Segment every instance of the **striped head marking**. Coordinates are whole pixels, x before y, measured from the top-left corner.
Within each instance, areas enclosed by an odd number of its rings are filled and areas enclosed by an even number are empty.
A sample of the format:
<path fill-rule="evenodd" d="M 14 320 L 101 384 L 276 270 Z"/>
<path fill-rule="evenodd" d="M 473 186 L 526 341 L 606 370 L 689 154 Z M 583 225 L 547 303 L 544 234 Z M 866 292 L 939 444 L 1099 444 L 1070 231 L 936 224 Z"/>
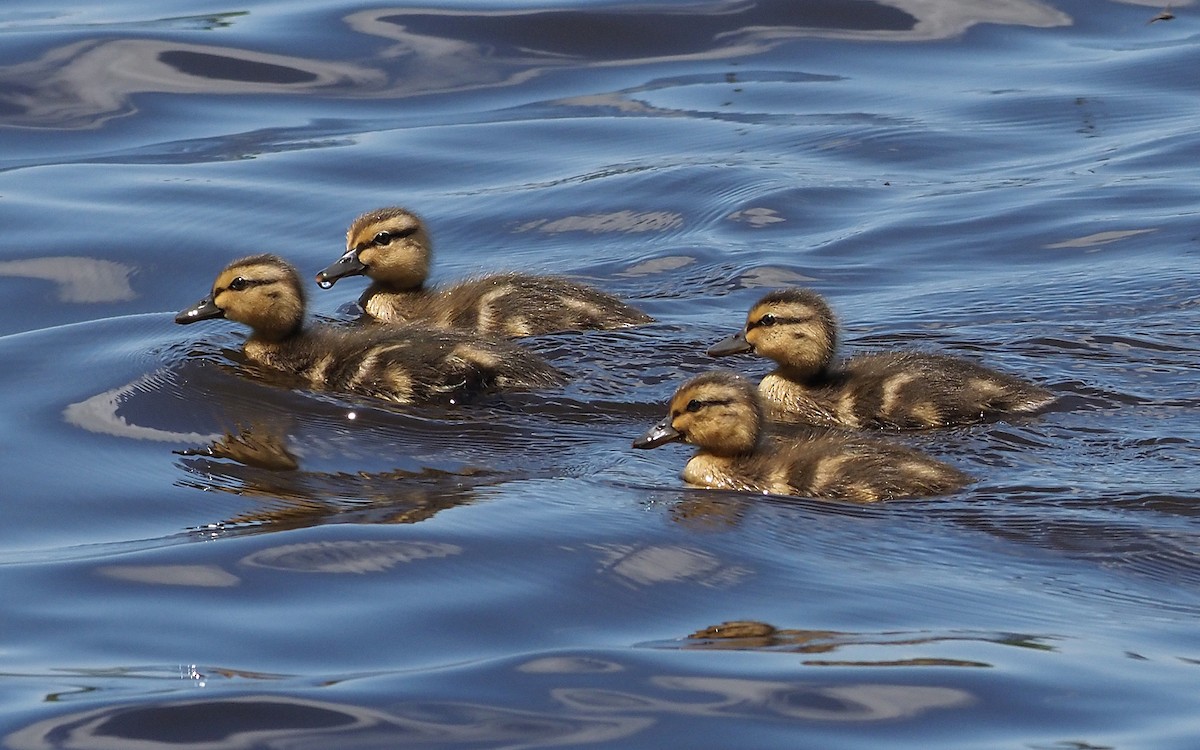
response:
<path fill-rule="evenodd" d="M 280 340 L 298 331 L 303 325 L 305 302 L 301 281 L 295 268 L 276 255 L 256 255 L 233 262 L 218 275 L 213 285 L 210 301 L 227 318 L 250 326 L 258 337 L 269 340 Z"/>
<path fill-rule="evenodd" d="M 773 292 L 760 299 L 749 311 L 743 334 L 747 343 L 760 355 L 773 360 L 790 374 L 801 377 L 809 377 L 819 374 L 831 365 L 837 343 L 837 326 L 835 317 L 825 300 L 812 291 L 799 289 Z"/>
<path fill-rule="evenodd" d="M 762 409 L 753 384 L 738 375 L 721 370 L 700 375 L 683 384 L 675 393 L 671 400 L 667 417 L 634 443 L 634 447 L 650 448 L 675 440 L 691 443 L 713 454 L 727 456 L 749 452 L 756 446 L 763 421 Z"/>
<path fill-rule="evenodd" d="M 367 212 L 354 220 L 347 232 L 347 249 L 343 259 L 352 258 L 363 267 L 359 270 L 375 281 L 390 288 L 400 290 L 421 288 L 428 276 L 431 254 L 431 245 L 424 223 L 417 215 L 403 208 L 391 207 Z"/>

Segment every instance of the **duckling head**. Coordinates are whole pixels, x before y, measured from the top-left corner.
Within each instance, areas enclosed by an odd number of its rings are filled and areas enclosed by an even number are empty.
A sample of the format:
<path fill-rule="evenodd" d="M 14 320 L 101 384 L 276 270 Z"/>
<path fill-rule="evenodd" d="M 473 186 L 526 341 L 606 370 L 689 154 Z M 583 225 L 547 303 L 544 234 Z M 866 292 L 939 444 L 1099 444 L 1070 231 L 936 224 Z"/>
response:
<path fill-rule="evenodd" d="M 824 371 L 831 365 L 837 343 L 837 324 L 831 309 L 820 295 L 806 289 L 792 289 L 773 292 L 760 299 L 750 310 L 743 330 L 711 346 L 707 352 L 710 356 L 722 356 L 752 351 L 775 361 L 785 370 L 799 377 L 812 376 Z"/>
<path fill-rule="evenodd" d="M 724 370 L 700 374 L 680 386 L 671 399 L 668 415 L 632 444 L 634 448 L 650 449 L 674 441 L 688 442 L 716 455 L 731 456 L 749 452 L 757 445 L 763 421 L 763 412 L 754 385 L 739 375 Z"/>
<path fill-rule="evenodd" d="M 418 216 L 404 208 L 390 207 L 367 212 L 355 219 L 347 233 L 347 249 L 340 259 L 318 273 L 316 279 L 321 288 L 330 288 L 338 279 L 349 276 L 366 275 L 379 284 L 395 290 L 415 290 L 421 288 L 428 276 L 431 253 L 430 241 L 424 223 Z"/>
<path fill-rule="evenodd" d="M 300 278 L 295 268 L 277 255 L 264 254 L 245 258 L 235 261 L 222 270 L 214 282 L 211 294 L 175 316 L 175 323 L 187 324 L 206 319 L 225 318 L 250 326 L 257 337 L 276 342 L 294 334 L 302 328 L 305 309 L 305 298 Z"/>

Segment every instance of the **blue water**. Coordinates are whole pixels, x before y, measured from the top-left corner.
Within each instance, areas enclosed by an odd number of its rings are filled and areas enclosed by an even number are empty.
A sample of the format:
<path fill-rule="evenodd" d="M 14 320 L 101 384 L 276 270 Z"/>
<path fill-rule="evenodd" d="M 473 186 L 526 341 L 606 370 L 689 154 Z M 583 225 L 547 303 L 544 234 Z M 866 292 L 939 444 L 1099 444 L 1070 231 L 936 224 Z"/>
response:
<path fill-rule="evenodd" d="M 343 0 L 73 4 L 9 0 L 0 11 L 0 264 L 0 591 L 0 748 L 338 748 L 453 747 L 1186 748 L 1196 746 L 1200 595 L 1200 307 L 1198 133 L 1200 30 L 1193 8 L 1118 2 L 673 2 L 645 6 L 597 2 L 382 7 Z M 244 332 L 231 323 L 174 326 L 171 316 L 203 295 L 225 262 L 255 252 L 280 252 L 311 275 L 341 254 L 346 226 L 359 212 L 394 203 L 422 212 L 436 237 L 435 281 L 502 269 L 570 274 L 627 298 L 659 320 L 636 330 L 548 335 L 526 342 L 574 377 L 562 390 L 411 410 L 334 394 L 287 390 L 249 376 L 236 353 Z M 685 489 L 678 479 L 687 447 L 632 452 L 629 442 L 657 420 L 678 382 L 716 364 L 703 350 L 735 329 L 764 290 L 797 284 L 822 291 L 845 323 L 846 352 L 907 347 L 976 358 L 1049 387 L 1060 399 L 1048 413 L 905 438 L 977 478 L 957 495 L 868 506 Z M 315 317 L 349 320 L 362 285 L 351 279 L 310 295 Z M 229 432 L 266 445 L 257 461 L 212 455 L 211 446 Z M 707 630 L 731 621 L 753 621 L 726 639 Z M 759 375 L 761 359 L 720 362 Z"/>

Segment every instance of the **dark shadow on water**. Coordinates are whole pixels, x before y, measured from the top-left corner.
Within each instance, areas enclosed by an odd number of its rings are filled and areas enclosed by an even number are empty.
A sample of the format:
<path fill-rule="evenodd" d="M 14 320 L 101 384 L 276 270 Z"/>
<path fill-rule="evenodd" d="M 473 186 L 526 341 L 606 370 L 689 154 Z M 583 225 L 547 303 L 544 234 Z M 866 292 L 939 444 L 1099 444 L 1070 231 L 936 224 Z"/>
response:
<path fill-rule="evenodd" d="M 583 746 L 661 747 L 662 735 L 689 739 L 690 746 L 734 746 L 749 731 L 772 747 L 803 728 L 817 736 L 844 738 L 850 732 L 865 741 L 899 722 L 918 730 L 922 725 L 910 722 L 925 716 L 974 714 L 977 701 L 972 688 L 944 678 L 937 684 L 912 684 L 911 679 L 884 680 L 874 673 L 852 668 L 822 670 L 819 674 L 784 673 L 747 660 L 713 659 L 711 654 L 642 650 L 638 655 L 620 651 L 554 651 L 433 670 L 417 680 L 404 673 L 333 676 L 321 686 L 289 680 L 264 693 L 264 683 L 236 692 L 211 670 L 195 668 L 211 689 L 207 695 L 119 701 L 59 712 L 10 732 L 2 740 L 11 749 L 115 747 L 122 743 L 180 747 L 201 741 L 211 750 L 239 750 L 264 747 L 570 747 Z M 371 704 L 355 704 L 349 695 L 373 695 Z"/>
<path fill-rule="evenodd" d="M 45 51 L 40 58 L 0 68 L 0 125 L 40 128 L 93 128 L 110 118 L 136 112 L 135 97 L 159 92 L 191 96 L 296 95 L 380 99 L 520 84 L 547 71 L 617 65 L 654 64 L 687 60 L 726 60 L 760 53 L 787 42 L 814 37 L 890 41 L 916 41 L 951 37 L 978 23 L 1002 23 L 1043 27 L 1069 24 L 1069 17 L 1033 0 L 1014 0 L 997 9 L 985 0 L 951 3 L 875 2 L 860 0 L 795 3 L 779 0 L 745 3 L 726 0 L 677 6 L 603 6 L 582 10 L 570 8 L 467 11 L 432 8 L 383 9 L 354 12 L 345 17 L 342 37 L 326 36 L 330 48 L 302 57 L 209 44 L 193 44 L 142 37 L 85 39 Z M 172 30 L 180 19 L 155 19 L 142 26 Z M 384 49 L 363 42 L 363 35 L 392 43 Z M 219 23 L 238 23 L 237 14 L 227 14 Z M 214 16 L 183 21 L 212 23 Z M 363 59 L 346 51 L 368 50 Z"/>
<path fill-rule="evenodd" d="M 174 68 L 184 75 L 210 79 L 285 85 L 310 84 L 318 81 L 318 75 L 288 66 L 234 58 L 228 56 L 201 52 L 178 50 L 165 50 L 158 55 L 159 61 Z"/>
<path fill-rule="evenodd" d="M 397 32 L 434 38 L 456 38 L 485 41 L 498 57 L 511 59 L 534 54 L 552 57 L 585 59 L 595 62 L 628 61 L 641 58 L 685 56 L 710 53 L 719 37 L 755 29 L 822 29 L 852 32 L 910 32 L 918 20 L 900 9 L 867 0 L 829 1 L 810 2 L 698 3 L 672 11 L 663 6 L 642 8 L 599 8 L 588 11 L 553 9 L 548 11 L 463 13 L 415 9 L 399 14 L 378 16 L 378 23 L 397 26 Z"/>

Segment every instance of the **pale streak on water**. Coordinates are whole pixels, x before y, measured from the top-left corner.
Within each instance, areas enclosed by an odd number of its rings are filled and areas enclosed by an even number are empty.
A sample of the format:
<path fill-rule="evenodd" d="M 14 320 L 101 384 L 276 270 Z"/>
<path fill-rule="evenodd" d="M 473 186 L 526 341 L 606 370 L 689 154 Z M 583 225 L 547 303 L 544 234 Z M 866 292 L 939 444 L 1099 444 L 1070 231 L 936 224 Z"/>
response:
<path fill-rule="evenodd" d="M 404 6 L 262 2 L 216 8 L 200 2 L 77 4 L 13 0 L 0 9 L 0 213 L 6 230 L 0 244 L 0 478 L 0 576 L 6 604 L 0 647 L 0 748 L 505 747 L 1140 748 L 1194 745 L 1200 594 L 1197 243 L 1197 21 L 1192 4 L 916 1 Z M 633 300 L 660 321 L 635 331 L 545 336 L 529 343 L 576 377 L 563 391 L 412 410 L 277 386 L 244 367 L 235 325 L 173 326 L 170 314 L 201 297 L 224 262 L 255 251 L 279 252 L 313 274 L 341 254 L 346 224 L 363 210 L 397 202 L 421 211 L 436 234 L 438 281 L 504 268 L 571 274 Z M 978 358 L 1049 386 L 1061 399 L 1048 414 L 907 438 L 978 478 L 956 496 L 871 507 L 682 489 L 677 478 L 687 449 L 629 450 L 683 377 L 713 366 L 703 349 L 732 330 L 764 289 L 806 284 L 829 296 L 846 326 L 847 350 L 911 347 Z M 361 285 L 352 279 L 310 294 L 314 315 L 347 320 Z M 726 364 L 757 375 L 764 363 L 745 358 Z"/>

